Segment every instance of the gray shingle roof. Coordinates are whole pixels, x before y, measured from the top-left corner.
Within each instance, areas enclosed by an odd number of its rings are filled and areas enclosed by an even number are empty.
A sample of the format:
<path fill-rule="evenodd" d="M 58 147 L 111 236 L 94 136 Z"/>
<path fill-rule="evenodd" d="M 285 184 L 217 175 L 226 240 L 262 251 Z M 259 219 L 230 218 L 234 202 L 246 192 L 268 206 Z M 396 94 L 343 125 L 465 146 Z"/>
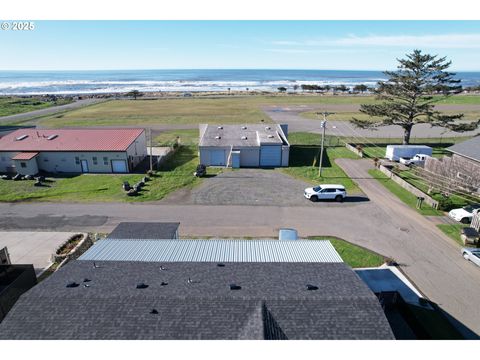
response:
<path fill-rule="evenodd" d="M 351 269 L 342 263 L 225 263 L 222 268 L 215 263 L 167 263 L 161 264 L 140 262 L 103 262 L 94 267 L 90 261 L 72 261 L 21 297 L 0 326 L 0 339 L 273 339 L 393 339 L 393 335 L 376 297 Z M 307 291 L 306 284 L 316 285 L 318 290 Z M 240 290 L 229 290 L 232 283 L 242 286 Z M 67 288 L 66 284 L 75 281 L 79 287 Z M 148 288 L 136 289 L 138 283 L 148 284 Z"/>
<path fill-rule="evenodd" d="M 454 145 L 445 149 L 451 152 L 464 156 L 476 161 L 480 162 L 480 136 L 476 136 L 476 137 Z"/>
<path fill-rule="evenodd" d="M 120 222 L 117 226 L 108 236 L 109 239 L 174 239 L 180 223 L 178 222 Z"/>
<path fill-rule="evenodd" d="M 329 241 L 313 240 L 247 240 L 243 239 L 219 240 L 212 239 L 204 240 L 199 239 L 191 240 L 183 239 L 179 240 L 133 239 L 124 240 L 118 239 L 105 239 L 97 242 L 81 256 L 78 260 L 111 261 L 184 262 L 274 262 L 342 262 L 343 260 Z"/>

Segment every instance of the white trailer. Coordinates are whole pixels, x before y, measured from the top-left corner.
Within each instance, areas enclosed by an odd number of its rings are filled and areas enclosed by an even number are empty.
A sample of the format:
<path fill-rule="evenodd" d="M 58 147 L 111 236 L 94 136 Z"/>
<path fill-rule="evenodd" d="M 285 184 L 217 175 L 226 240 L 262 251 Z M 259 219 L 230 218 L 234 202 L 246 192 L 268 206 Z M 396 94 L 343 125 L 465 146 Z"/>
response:
<path fill-rule="evenodd" d="M 385 157 L 392 161 L 399 161 L 400 157 L 406 158 L 413 158 L 415 155 L 420 154 L 432 156 L 432 148 L 428 146 L 422 145 L 388 145 L 386 148 L 386 153 Z"/>

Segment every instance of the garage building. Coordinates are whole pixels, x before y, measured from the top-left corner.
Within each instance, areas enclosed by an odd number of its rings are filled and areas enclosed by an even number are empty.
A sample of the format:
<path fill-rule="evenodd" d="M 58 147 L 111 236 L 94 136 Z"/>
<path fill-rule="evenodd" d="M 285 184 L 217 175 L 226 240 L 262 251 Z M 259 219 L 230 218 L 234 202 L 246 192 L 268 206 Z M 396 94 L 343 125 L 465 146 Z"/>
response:
<path fill-rule="evenodd" d="M 223 166 L 236 168 L 241 167 L 284 167 L 288 166 L 289 158 L 288 127 L 287 125 L 269 124 L 224 125 L 216 125 L 200 124 L 200 131 L 199 149 L 200 157 L 200 163 L 209 166 Z"/>
<path fill-rule="evenodd" d="M 147 155 L 145 129 L 52 129 L 48 130 L 22 129 L 13 132 L 0 139 L 0 173 L 18 173 L 22 175 L 34 175 L 41 171 L 51 173 L 130 173 Z"/>

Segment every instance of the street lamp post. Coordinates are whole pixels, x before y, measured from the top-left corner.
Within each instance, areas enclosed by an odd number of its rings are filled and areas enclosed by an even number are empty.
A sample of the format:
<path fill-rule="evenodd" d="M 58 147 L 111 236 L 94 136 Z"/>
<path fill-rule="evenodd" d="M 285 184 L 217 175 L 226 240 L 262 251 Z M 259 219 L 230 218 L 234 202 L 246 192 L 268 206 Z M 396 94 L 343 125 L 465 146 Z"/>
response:
<path fill-rule="evenodd" d="M 319 177 L 323 176 L 322 175 L 323 156 L 324 148 L 324 141 L 326 129 L 327 120 L 326 117 L 328 115 L 334 114 L 335 113 L 324 112 L 320 112 L 322 113 L 317 113 L 317 115 L 323 115 L 323 121 L 321 121 L 320 125 L 322 129 L 322 133 L 321 148 L 319 163 Z"/>

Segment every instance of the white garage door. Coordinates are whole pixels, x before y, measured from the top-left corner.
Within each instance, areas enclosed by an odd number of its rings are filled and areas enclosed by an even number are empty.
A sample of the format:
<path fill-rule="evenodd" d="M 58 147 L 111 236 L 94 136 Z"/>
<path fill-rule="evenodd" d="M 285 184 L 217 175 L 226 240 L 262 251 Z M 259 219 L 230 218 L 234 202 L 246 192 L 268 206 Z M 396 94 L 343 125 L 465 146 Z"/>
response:
<path fill-rule="evenodd" d="M 112 160 L 112 171 L 115 173 L 127 173 L 127 165 L 125 160 Z"/>
<path fill-rule="evenodd" d="M 223 150 L 211 150 L 210 153 L 210 165 L 217 166 L 224 166 L 225 164 L 225 151 Z"/>
<path fill-rule="evenodd" d="M 272 145 L 268 146 L 261 146 L 260 153 L 260 165 L 261 167 L 265 166 L 266 167 L 281 166 L 281 146 L 275 146 Z"/>

